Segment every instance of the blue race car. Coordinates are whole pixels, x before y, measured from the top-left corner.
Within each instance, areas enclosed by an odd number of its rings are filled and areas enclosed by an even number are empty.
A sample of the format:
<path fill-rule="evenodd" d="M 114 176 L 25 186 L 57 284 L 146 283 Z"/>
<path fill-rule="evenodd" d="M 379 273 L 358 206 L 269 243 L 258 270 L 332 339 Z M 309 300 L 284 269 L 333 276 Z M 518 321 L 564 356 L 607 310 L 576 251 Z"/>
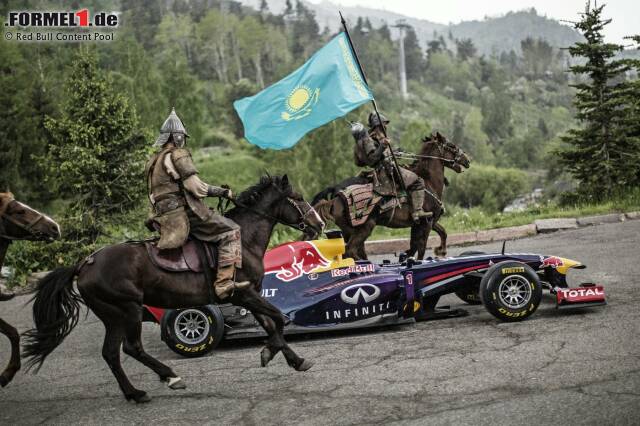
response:
<path fill-rule="evenodd" d="M 570 288 L 565 278 L 571 268 L 586 268 L 580 262 L 550 255 L 515 253 L 493 253 L 467 252 L 457 257 L 424 260 L 403 259 L 398 263 L 385 262 L 381 264 L 342 258 L 345 251 L 344 241 L 339 232 L 328 232 L 328 239 L 287 243 L 269 250 L 264 257 L 265 274 L 262 283 L 262 295 L 281 310 L 291 321 L 284 330 L 289 334 L 386 325 L 466 315 L 464 310 L 435 308 L 441 296 L 452 292 L 469 304 L 483 304 L 488 311 L 501 321 L 520 321 L 533 314 L 541 302 L 543 288 L 555 295 L 558 309 L 605 305 L 605 293 L 602 286 L 586 282 L 575 288 Z M 173 351 L 185 356 L 200 356 L 212 350 L 224 339 L 264 336 L 264 332 L 247 310 L 232 305 L 208 306 L 168 311 L 147 306 L 147 318 L 162 325 L 162 338 Z"/>

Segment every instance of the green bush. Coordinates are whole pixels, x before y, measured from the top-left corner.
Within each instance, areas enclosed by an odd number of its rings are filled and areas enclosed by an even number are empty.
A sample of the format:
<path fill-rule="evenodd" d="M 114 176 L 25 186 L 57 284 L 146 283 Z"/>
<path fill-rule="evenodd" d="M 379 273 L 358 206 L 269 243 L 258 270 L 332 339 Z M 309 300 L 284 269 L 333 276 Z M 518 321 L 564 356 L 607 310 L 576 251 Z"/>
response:
<path fill-rule="evenodd" d="M 461 174 L 455 174 L 450 180 L 450 185 L 446 190 L 444 197 L 446 204 L 455 204 L 465 207 L 481 207 L 485 210 L 491 212 L 500 211 L 514 199 L 531 188 L 525 172 L 515 169 L 505 169 L 488 166 L 473 164 L 469 170 Z"/>

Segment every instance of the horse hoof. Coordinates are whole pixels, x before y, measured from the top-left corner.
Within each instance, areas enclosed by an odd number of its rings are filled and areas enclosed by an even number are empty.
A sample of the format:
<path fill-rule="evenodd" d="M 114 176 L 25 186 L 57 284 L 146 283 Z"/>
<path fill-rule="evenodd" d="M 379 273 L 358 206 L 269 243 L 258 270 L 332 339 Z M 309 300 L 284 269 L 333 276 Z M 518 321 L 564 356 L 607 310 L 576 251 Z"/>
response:
<path fill-rule="evenodd" d="M 261 351 L 261 365 L 262 367 L 266 367 L 271 360 L 273 359 L 273 355 L 271 351 L 266 347 Z"/>
<path fill-rule="evenodd" d="M 9 382 L 9 380 L 3 376 L 0 376 L 0 387 L 5 387 Z"/>
<path fill-rule="evenodd" d="M 149 397 L 147 393 L 142 391 L 139 391 L 135 393 L 136 394 L 125 396 L 128 402 L 129 401 L 133 399 L 137 404 L 146 403 L 150 402 L 151 401 L 151 397 Z"/>
<path fill-rule="evenodd" d="M 186 385 L 183 380 L 179 377 L 168 378 L 168 387 L 173 390 L 181 390 L 186 389 Z"/>
<path fill-rule="evenodd" d="M 305 359 L 297 368 L 296 366 L 296 371 L 304 372 L 305 371 L 309 370 L 314 364 L 314 362 L 310 361 Z"/>

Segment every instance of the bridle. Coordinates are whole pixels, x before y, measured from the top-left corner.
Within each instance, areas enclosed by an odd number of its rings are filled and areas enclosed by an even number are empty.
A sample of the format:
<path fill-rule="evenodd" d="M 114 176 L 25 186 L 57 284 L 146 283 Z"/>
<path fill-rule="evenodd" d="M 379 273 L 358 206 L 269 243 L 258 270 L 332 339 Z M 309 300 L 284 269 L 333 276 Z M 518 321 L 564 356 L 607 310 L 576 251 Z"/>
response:
<path fill-rule="evenodd" d="M 272 215 L 259 211 L 240 202 L 235 198 L 231 200 L 236 206 L 268 219 L 297 230 L 304 231 L 307 227 L 305 222 L 308 215 L 313 213 L 314 211 L 313 207 L 306 201 L 297 201 L 287 195 L 278 188 L 276 188 L 281 195 L 278 201 L 282 200 L 284 198 L 297 210 L 300 217 L 300 223 L 287 223 Z M 304 209 L 299 205 L 304 204 Z"/>
<path fill-rule="evenodd" d="M 427 144 L 435 144 L 438 149 L 440 153 L 440 156 L 424 155 L 420 154 L 406 153 L 401 152 L 401 153 L 396 154 L 398 157 L 408 159 L 435 159 L 453 165 L 462 165 L 460 161 L 464 154 L 464 151 L 457 147 L 453 146 L 448 142 L 441 142 L 438 140 L 431 140 L 424 143 Z M 445 158 L 444 155 L 445 155 L 444 150 L 448 150 L 454 154 L 454 159 Z"/>
<path fill-rule="evenodd" d="M 27 223 L 26 224 L 18 221 L 14 218 L 6 213 L 6 207 L 0 214 L 0 218 L 9 222 L 30 234 L 30 237 L 26 237 L 20 238 L 7 235 L 3 224 L 0 220 L 0 238 L 17 241 L 18 240 L 27 240 L 31 237 L 39 238 L 45 236 L 44 234 L 38 231 L 34 232 L 33 227 L 43 219 L 44 219 L 45 215 L 37 211 L 32 209 L 37 215 L 34 219 Z M 13 198 L 8 201 L 6 206 L 8 209 L 8 206 L 17 201 Z"/>

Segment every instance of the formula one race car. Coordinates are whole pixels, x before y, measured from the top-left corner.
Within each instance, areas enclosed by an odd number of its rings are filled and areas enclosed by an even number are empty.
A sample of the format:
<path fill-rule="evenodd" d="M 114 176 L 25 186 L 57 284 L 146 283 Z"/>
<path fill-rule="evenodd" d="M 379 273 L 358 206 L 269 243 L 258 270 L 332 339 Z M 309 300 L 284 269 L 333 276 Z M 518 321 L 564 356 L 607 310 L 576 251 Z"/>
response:
<path fill-rule="evenodd" d="M 571 268 L 586 268 L 579 262 L 555 256 L 505 252 L 490 254 L 469 251 L 457 257 L 421 261 L 401 258 L 399 263 L 384 262 L 380 264 L 341 258 L 345 251 L 344 240 L 338 231 L 326 233 L 329 239 L 286 243 L 269 250 L 264 257 L 265 275 L 262 281 L 262 295 L 281 310 L 291 321 L 284 330 L 288 334 L 376 326 L 466 315 L 466 311 L 436 308 L 439 298 L 452 292 L 469 304 L 483 304 L 490 313 L 501 321 L 520 321 L 533 314 L 541 302 L 543 288 L 556 296 L 556 304 L 559 309 L 605 305 L 605 293 L 602 286 L 586 282 L 570 289 L 565 278 Z M 161 324 L 162 338 L 173 351 L 185 356 L 200 356 L 214 349 L 222 340 L 265 335 L 249 312 L 232 305 L 209 305 L 190 309 L 168 310 L 148 307 L 144 318 Z"/>

